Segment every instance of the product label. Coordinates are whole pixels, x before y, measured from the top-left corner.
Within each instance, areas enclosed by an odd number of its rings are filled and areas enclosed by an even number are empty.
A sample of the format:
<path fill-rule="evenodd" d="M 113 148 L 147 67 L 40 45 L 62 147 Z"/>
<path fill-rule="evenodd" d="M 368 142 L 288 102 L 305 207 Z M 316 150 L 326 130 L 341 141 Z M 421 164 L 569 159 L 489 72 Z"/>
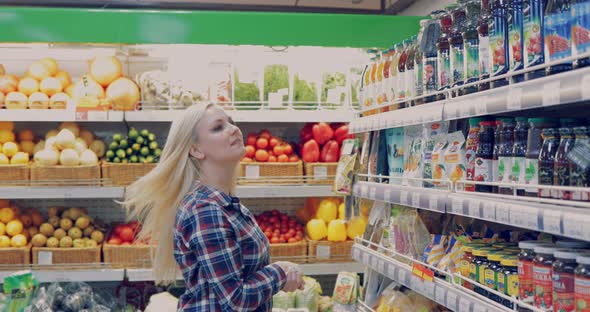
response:
<path fill-rule="evenodd" d="M 510 183 L 512 182 L 511 175 L 512 177 L 513 157 L 507 157 L 501 156 L 503 157 L 499 157 L 498 164 L 498 177 L 500 182 L 505 183 Z"/>
<path fill-rule="evenodd" d="M 484 182 L 492 182 L 493 174 L 493 160 L 490 159 L 486 159 L 479 157 L 475 159 L 475 181 Z"/>
<path fill-rule="evenodd" d="M 574 294 L 575 300 L 576 312 L 590 312 L 590 279 L 581 277 L 575 277 L 575 296 Z"/>
<path fill-rule="evenodd" d="M 573 4 L 572 7 L 572 14 L 573 18 L 572 29 L 572 38 L 574 50 L 576 54 L 581 54 L 590 51 L 590 2 L 586 1 L 581 2 Z"/>
<path fill-rule="evenodd" d="M 533 276 L 534 298 L 534 306 L 538 308 L 544 309 L 548 309 L 553 306 L 552 299 L 552 289 L 553 285 L 552 278 L 552 268 L 548 266 L 533 265 Z"/>
<path fill-rule="evenodd" d="M 551 161 L 540 160 L 539 163 L 539 185 L 553 185 L 554 179 L 554 163 Z M 539 189 L 539 197 L 551 197 L 551 189 Z"/>
<path fill-rule="evenodd" d="M 461 45 L 453 45 L 451 48 L 451 65 L 452 79 L 452 83 L 455 83 L 463 81 L 465 77 L 464 74 L 464 47 Z"/>
<path fill-rule="evenodd" d="M 482 264 L 477 267 L 477 280 L 480 284 L 485 285 L 486 283 L 485 276 L 485 272 L 488 267 L 488 264 Z"/>
<path fill-rule="evenodd" d="M 575 312 L 574 293 L 574 274 L 568 273 L 553 272 L 553 311 L 558 312 Z"/>
<path fill-rule="evenodd" d="M 562 13 L 554 13 L 545 17 L 545 49 L 550 61 L 554 61 L 563 58 L 570 57 L 572 52 L 571 47 L 571 28 L 570 11 Z"/>
<path fill-rule="evenodd" d="M 475 173 L 475 165 L 476 151 L 479 140 L 478 136 L 479 128 L 475 127 L 470 129 L 467 140 L 466 145 L 465 155 L 466 167 L 466 180 L 470 181 L 474 181 Z M 471 184 L 465 184 L 465 191 L 475 192 L 475 185 Z"/>
<path fill-rule="evenodd" d="M 407 89 L 406 85 L 407 81 L 406 73 L 404 70 L 403 72 L 399 72 L 398 75 L 399 79 L 398 80 L 398 96 L 400 99 L 406 97 L 406 89 Z"/>
<path fill-rule="evenodd" d="M 406 70 L 406 81 L 405 85 L 406 91 L 406 95 L 405 93 L 406 98 L 410 98 L 415 96 L 415 89 L 414 91 L 415 85 L 415 79 L 414 81 L 415 76 L 414 69 L 410 70 Z"/>
<path fill-rule="evenodd" d="M 470 79 L 479 78 L 480 74 L 480 66 L 478 62 L 479 60 L 479 41 L 476 39 L 468 39 L 470 40 L 465 40 L 464 45 L 464 79 Z"/>
<path fill-rule="evenodd" d="M 493 76 L 498 74 L 507 69 L 507 56 L 508 45 L 506 33 L 508 30 L 504 22 L 494 21 L 491 25 L 487 26 L 490 28 L 489 34 L 490 40 L 490 51 L 489 49 L 491 64 L 491 75 Z"/>
<path fill-rule="evenodd" d="M 451 77 L 450 74 L 451 73 L 450 52 L 449 50 L 440 50 L 438 54 L 438 58 L 439 80 L 439 89 L 444 87 L 449 86 Z"/>
<path fill-rule="evenodd" d="M 497 274 L 497 290 L 502 293 L 506 294 L 506 277 L 504 273 L 501 272 Z"/>
<path fill-rule="evenodd" d="M 519 290 L 519 298 L 525 302 L 532 302 L 534 297 L 533 276 L 533 265 L 532 261 L 520 260 L 518 263 L 518 271 L 519 285 L 520 283 Z"/>
<path fill-rule="evenodd" d="M 536 159 L 527 159 L 529 158 L 525 159 L 525 180 L 526 184 L 533 185 L 538 185 L 539 179 L 538 180 L 539 161 Z M 534 193 L 538 193 L 538 188 L 532 187 L 534 188 L 528 187 L 527 186 L 526 191 L 527 192 Z"/>
<path fill-rule="evenodd" d="M 518 275 L 514 274 L 508 276 L 505 280 L 507 288 L 507 294 L 510 296 L 518 296 L 519 292 L 520 284 Z"/>
<path fill-rule="evenodd" d="M 492 160 L 492 181 L 494 182 L 498 182 L 500 181 L 499 168 L 499 161 L 497 158 L 496 160 Z"/>
<path fill-rule="evenodd" d="M 512 166 L 510 179 L 511 181 L 516 183 L 517 184 L 524 184 L 526 180 L 525 179 L 525 158 L 523 157 L 512 157 Z"/>
<path fill-rule="evenodd" d="M 438 79 L 438 63 L 436 57 L 428 57 L 430 58 L 425 58 L 424 62 L 423 71 L 423 84 L 425 87 L 425 94 L 429 94 L 437 91 L 439 86 Z"/>
<path fill-rule="evenodd" d="M 422 62 L 421 61 L 416 63 L 416 67 L 418 67 L 414 70 L 415 88 L 416 96 L 420 96 L 423 95 L 423 70 L 424 66 Z"/>
<path fill-rule="evenodd" d="M 588 172 L 583 170 L 578 166 L 573 163 L 570 171 L 571 175 L 570 180 L 570 184 L 573 186 L 582 187 L 586 187 L 588 184 Z M 572 193 L 572 200 L 578 200 L 589 201 L 589 192 L 584 192 L 576 191 Z"/>
<path fill-rule="evenodd" d="M 543 8 L 542 3 L 529 5 L 528 1 L 523 1 L 524 6 L 523 10 L 524 14 L 524 48 L 526 55 L 525 60 L 525 66 L 527 67 L 540 64 L 544 62 L 544 43 L 541 35 L 542 29 L 542 22 Z"/>
<path fill-rule="evenodd" d="M 479 36 L 479 54 L 478 52 L 479 60 L 479 70 L 482 76 L 483 75 L 489 75 L 490 71 L 490 65 L 491 67 L 489 55 L 490 45 L 489 37 L 487 36 Z"/>
<path fill-rule="evenodd" d="M 521 69 L 523 65 L 522 55 L 523 41 L 523 30 L 522 26 L 523 24 L 523 20 L 522 11 L 513 12 L 515 11 L 510 9 L 511 15 L 511 22 L 509 26 L 509 41 L 510 47 L 509 51 L 510 55 L 511 69 Z"/>
<path fill-rule="evenodd" d="M 484 274 L 484 285 L 488 287 L 489 288 L 496 290 L 497 288 L 498 278 L 497 273 L 493 270 L 489 268 L 486 268 Z"/>
<path fill-rule="evenodd" d="M 475 281 L 478 281 L 478 272 L 477 267 L 474 263 L 470 263 L 469 266 L 469 278 Z"/>
<path fill-rule="evenodd" d="M 555 166 L 554 185 L 565 186 L 570 186 L 570 164 L 566 161 L 556 161 Z M 567 191 L 557 190 L 552 190 L 552 197 L 558 199 L 571 200 L 571 192 Z"/>
<path fill-rule="evenodd" d="M 460 274 L 465 277 L 470 277 L 470 262 L 466 260 L 461 260 L 460 263 Z"/>

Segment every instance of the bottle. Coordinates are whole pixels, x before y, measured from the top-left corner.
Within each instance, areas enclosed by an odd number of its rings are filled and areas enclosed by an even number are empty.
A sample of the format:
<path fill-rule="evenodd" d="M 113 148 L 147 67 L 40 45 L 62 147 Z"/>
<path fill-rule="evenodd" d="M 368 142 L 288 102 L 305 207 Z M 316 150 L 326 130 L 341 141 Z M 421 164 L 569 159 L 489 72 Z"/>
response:
<path fill-rule="evenodd" d="M 398 64 L 399 86 L 399 98 L 403 100 L 403 99 L 407 98 L 407 83 L 406 70 L 406 66 L 410 44 L 410 40 L 404 40 L 403 43 L 401 52 Z M 404 104 L 400 102 L 399 108 L 403 108 Z"/>
<path fill-rule="evenodd" d="M 466 175 L 466 180 L 470 181 L 474 181 L 475 173 L 475 169 L 476 153 L 479 141 L 480 123 L 486 120 L 483 118 L 469 118 L 469 130 L 468 135 L 465 146 Z M 471 192 L 475 191 L 475 184 L 465 184 L 465 191 Z"/>
<path fill-rule="evenodd" d="M 441 10 L 437 10 L 432 12 L 430 15 L 432 20 L 427 24 L 425 33 L 426 35 L 426 39 L 424 39 L 423 50 L 424 55 L 423 60 L 423 78 L 424 94 L 427 95 L 435 93 L 438 89 L 439 83 L 438 79 L 439 75 L 437 56 L 437 48 L 436 43 L 441 33 L 440 18 L 445 12 Z M 424 98 L 425 103 L 431 102 L 435 100 L 435 96 L 429 96 Z"/>
<path fill-rule="evenodd" d="M 525 163 L 525 183 L 528 185 L 538 185 L 539 183 L 538 177 L 539 167 L 539 156 L 543 142 L 542 135 L 543 129 L 553 127 L 554 123 L 551 119 L 545 118 L 530 118 L 529 120 L 530 126 L 528 134 L 527 147 Z M 536 187 L 532 187 L 526 186 L 525 196 L 534 197 L 538 197 L 539 189 Z"/>
<path fill-rule="evenodd" d="M 525 55 L 524 59 L 525 63 L 523 67 L 527 68 L 538 65 L 544 64 L 545 60 L 544 23 L 544 16 L 547 0 L 524 0 L 523 5 L 524 35 L 524 51 Z M 545 69 L 538 69 L 525 73 L 525 79 L 530 80 L 545 76 Z"/>
<path fill-rule="evenodd" d="M 403 46 L 399 43 L 394 45 L 394 50 L 395 50 L 390 67 L 390 76 L 392 77 L 393 81 L 392 87 L 394 91 L 393 92 L 395 96 L 392 102 L 398 101 L 400 99 L 401 87 L 401 82 L 402 78 L 398 68 L 400 57 L 403 51 L 402 50 Z M 396 107 L 399 105 L 395 105 L 392 107 Z"/>
<path fill-rule="evenodd" d="M 516 125 L 514 131 L 514 146 L 512 150 L 512 166 L 511 181 L 517 184 L 517 194 L 519 196 L 524 196 L 525 192 L 525 188 L 519 185 L 525 185 L 525 161 L 529 127 L 528 118 L 524 117 L 516 117 Z"/>
<path fill-rule="evenodd" d="M 429 21 L 425 19 L 420 21 L 420 29 L 416 45 L 414 57 L 414 64 L 415 68 L 414 72 L 415 92 L 415 97 L 421 97 L 424 93 L 424 86 L 423 75 L 424 65 L 423 61 L 424 55 L 423 43 L 422 43 L 425 39 L 424 32 L 425 34 L 425 28 Z M 415 100 L 415 104 L 419 105 L 424 103 L 424 99 L 419 98 Z"/>
<path fill-rule="evenodd" d="M 480 57 L 479 52 L 480 46 L 478 30 L 478 25 L 481 8 L 479 0 L 470 0 L 466 5 L 466 9 L 467 21 L 465 29 L 462 34 L 464 45 L 464 75 L 465 83 L 473 83 L 479 80 L 480 76 L 480 63 L 479 65 Z M 478 91 L 478 85 L 463 88 L 463 94 L 468 94 L 476 92 Z"/>
<path fill-rule="evenodd" d="M 465 77 L 464 72 L 464 43 L 462 34 L 465 30 L 466 22 L 465 1 L 459 1 L 459 6 L 451 11 L 452 23 L 451 32 L 449 36 L 450 54 L 451 83 L 452 87 L 463 85 Z M 453 96 L 457 96 L 459 93 Z"/>
<path fill-rule="evenodd" d="M 538 175 L 539 185 L 554 185 L 554 167 L 555 157 L 559 143 L 559 136 L 556 129 L 551 128 L 543 129 L 542 135 L 543 139 L 543 143 L 539 157 L 539 171 Z M 541 188 L 539 191 L 538 196 L 542 198 L 550 198 L 553 192 L 549 189 Z"/>
<path fill-rule="evenodd" d="M 494 77 L 505 74 L 509 71 L 509 51 L 508 28 L 508 7 L 507 0 L 493 0 L 492 9 L 492 21 L 488 25 L 490 41 L 490 57 L 492 69 L 491 70 L 490 77 Z M 491 87 L 495 88 L 507 85 L 509 80 L 503 78 L 491 81 Z"/>
<path fill-rule="evenodd" d="M 545 53 L 548 62 L 551 62 L 572 56 L 571 33 L 571 7 L 570 0 L 549 0 L 545 12 L 545 22 L 544 27 Z M 572 62 L 568 61 L 548 68 L 548 74 L 555 74 L 572 69 Z"/>
<path fill-rule="evenodd" d="M 439 80 L 438 92 L 451 87 L 451 75 L 450 52 L 449 38 L 451 33 L 452 19 L 451 15 L 449 12 L 457 6 L 451 5 L 447 7 L 447 12 L 440 17 L 441 33 L 436 45 L 437 47 L 437 56 L 439 75 L 438 82 Z M 439 94 L 436 100 L 441 100 L 445 98 L 444 94 Z"/>
<path fill-rule="evenodd" d="M 371 77 L 373 66 L 374 61 L 375 61 L 374 57 L 371 57 L 369 64 L 367 64 L 363 73 L 363 100 L 362 102 L 365 109 L 373 107 L 373 99 L 372 92 Z M 377 52 L 374 50 L 368 50 L 369 54 Z"/>
<path fill-rule="evenodd" d="M 501 143 L 501 134 L 503 130 L 503 118 L 495 122 L 494 142 L 493 149 L 492 173 L 492 182 L 499 182 L 499 174 L 498 170 L 499 166 L 499 150 Z M 498 193 L 499 189 L 498 186 L 492 186 L 492 193 Z"/>
<path fill-rule="evenodd" d="M 475 170 L 475 176 L 474 180 L 480 182 L 492 182 L 493 166 L 493 154 L 495 121 L 484 121 L 480 123 L 480 130 L 478 138 L 478 143 L 476 151 Z M 492 187 L 488 185 L 476 185 L 475 188 L 476 192 L 481 192 L 492 193 Z"/>
<path fill-rule="evenodd" d="M 411 39 L 408 51 L 406 62 L 405 78 L 406 82 L 405 84 L 406 88 L 406 98 L 412 98 L 416 96 L 415 87 L 415 56 L 417 47 L 416 44 L 417 40 L 417 36 L 413 36 Z M 406 107 L 413 106 L 413 101 L 406 101 Z"/>
<path fill-rule="evenodd" d="M 385 61 L 385 55 L 387 54 L 382 51 L 378 55 L 376 59 L 376 65 L 375 83 L 376 105 L 381 109 L 386 108 L 382 105 L 387 101 L 386 96 L 386 91 L 384 87 L 383 72 Z"/>
<path fill-rule="evenodd" d="M 583 150 L 583 147 L 590 145 L 590 139 L 588 135 L 588 127 L 576 127 L 574 130 L 575 139 L 574 148 L 567 156 L 570 161 L 570 185 L 577 187 L 588 187 L 590 175 L 588 168 L 584 168 L 579 164 L 587 164 L 588 158 L 582 153 L 578 152 L 579 150 Z M 572 199 L 580 201 L 589 201 L 590 197 L 588 192 L 578 191 L 574 191 L 572 194 Z"/>
<path fill-rule="evenodd" d="M 514 142 L 515 123 L 513 118 L 507 118 L 502 120 L 503 126 L 500 135 L 498 151 L 498 182 L 510 184 L 512 182 L 511 178 Z M 514 192 L 511 187 L 503 186 L 499 188 L 499 193 L 502 194 L 512 195 Z"/>
<path fill-rule="evenodd" d="M 590 52 L 590 38 L 588 35 L 590 32 L 590 1 L 584 0 L 572 0 L 572 33 L 573 51 L 574 55 L 578 55 Z M 577 68 L 584 67 L 590 65 L 590 58 L 586 57 L 587 58 L 578 59 L 575 64 Z"/>
<path fill-rule="evenodd" d="M 490 46 L 489 29 L 488 25 L 492 23 L 493 21 L 491 14 L 491 8 L 489 0 L 481 0 L 481 15 L 478 24 L 479 52 L 479 58 L 480 80 L 484 80 L 489 78 L 491 69 L 490 56 Z M 489 90 L 489 82 L 483 82 L 478 85 L 478 91 Z"/>
<path fill-rule="evenodd" d="M 571 163 L 567 157 L 568 154 L 574 146 L 575 138 L 572 129 L 568 128 L 559 128 L 560 142 L 555 156 L 554 171 L 554 181 L 553 185 L 558 186 L 570 186 L 571 171 L 570 173 Z M 570 191 L 552 190 L 552 198 L 558 199 L 571 200 L 572 193 Z"/>
<path fill-rule="evenodd" d="M 509 7 L 509 41 L 510 47 L 509 51 L 510 67 L 511 71 L 516 71 L 524 69 L 523 55 L 524 43 L 523 39 L 524 35 L 523 4 L 523 0 L 510 0 Z M 524 78 L 524 74 L 519 74 L 512 77 L 512 82 L 521 82 Z"/>
<path fill-rule="evenodd" d="M 383 68 L 383 87 L 385 95 L 385 99 L 387 102 L 391 102 L 393 100 L 394 96 L 393 92 L 392 85 L 390 70 L 392 59 L 393 54 L 391 48 L 384 51 L 383 52 L 383 53 L 385 60 Z"/>
<path fill-rule="evenodd" d="M 367 99 L 369 100 L 368 105 L 369 103 L 368 107 L 374 107 L 376 104 L 376 71 L 377 69 L 376 56 L 373 56 L 370 63 L 369 68 L 370 73 L 369 71 L 368 79 L 369 79 L 367 87 L 368 88 L 367 93 Z M 375 53 L 377 53 L 376 50 Z"/>

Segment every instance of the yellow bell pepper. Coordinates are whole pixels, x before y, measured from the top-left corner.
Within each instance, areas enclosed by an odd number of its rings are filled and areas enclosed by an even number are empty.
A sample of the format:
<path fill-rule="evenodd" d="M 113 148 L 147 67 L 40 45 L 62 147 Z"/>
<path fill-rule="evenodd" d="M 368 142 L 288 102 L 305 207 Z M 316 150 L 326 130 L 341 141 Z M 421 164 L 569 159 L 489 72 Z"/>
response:
<path fill-rule="evenodd" d="M 345 221 L 341 220 L 333 220 L 329 223 L 328 228 L 328 241 L 336 242 L 341 241 L 345 241 L 347 236 L 346 233 L 347 233 Z"/>
<path fill-rule="evenodd" d="M 320 219 L 312 219 L 307 223 L 306 227 L 307 231 L 307 235 L 313 240 L 320 240 L 326 237 L 327 233 L 326 225 L 324 221 Z"/>
<path fill-rule="evenodd" d="M 366 222 L 364 218 L 362 217 L 355 217 L 350 221 L 348 225 L 347 234 L 350 239 L 354 239 L 357 236 L 362 236 L 364 233 L 366 226 Z"/>
<path fill-rule="evenodd" d="M 320 219 L 324 220 L 324 222 L 328 223 L 337 218 L 338 207 L 337 204 L 333 201 L 329 199 L 325 199 L 320 202 L 320 203 L 316 216 L 319 220 Z"/>

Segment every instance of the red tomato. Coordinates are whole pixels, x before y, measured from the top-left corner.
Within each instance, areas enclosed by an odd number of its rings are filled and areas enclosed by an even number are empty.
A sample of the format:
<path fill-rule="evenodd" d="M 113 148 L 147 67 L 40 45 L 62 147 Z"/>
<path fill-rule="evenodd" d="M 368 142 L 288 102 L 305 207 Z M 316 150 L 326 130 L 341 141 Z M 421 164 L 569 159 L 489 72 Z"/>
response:
<path fill-rule="evenodd" d="M 260 137 L 256 142 L 256 147 L 259 149 L 266 149 L 268 145 L 269 144 L 268 139 Z"/>
<path fill-rule="evenodd" d="M 263 149 L 258 149 L 260 150 L 257 150 L 255 155 L 256 161 L 263 162 L 264 162 L 268 161 L 269 157 L 269 155 L 267 151 Z"/>
<path fill-rule="evenodd" d="M 122 231 L 126 226 L 122 224 L 120 224 L 115 227 L 114 231 L 117 236 L 121 236 L 120 235 Z"/>
<path fill-rule="evenodd" d="M 260 138 L 264 138 L 268 140 L 272 137 L 269 131 L 265 129 L 261 130 L 261 131 L 259 135 Z"/>
<path fill-rule="evenodd" d="M 248 134 L 246 141 L 246 144 L 250 146 L 255 146 L 257 140 L 257 136 L 254 134 Z"/>
<path fill-rule="evenodd" d="M 296 230 L 296 236 L 304 237 L 303 236 L 303 232 L 298 230 L 297 232 Z"/>
<path fill-rule="evenodd" d="M 246 157 L 252 158 L 253 157 L 254 157 L 256 152 L 256 148 L 253 146 L 247 145 L 245 148 L 246 153 Z"/>
<path fill-rule="evenodd" d="M 298 241 L 294 238 L 289 238 L 288 241 L 288 243 L 295 243 Z"/>
<path fill-rule="evenodd" d="M 293 153 L 293 149 L 291 145 L 289 144 L 287 144 L 282 147 L 283 149 L 284 154 L 289 155 L 291 155 Z"/>
<path fill-rule="evenodd" d="M 253 161 L 253 159 L 248 157 L 244 157 L 241 161 L 242 162 L 248 163 L 252 163 Z"/>
<path fill-rule="evenodd" d="M 290 155 L 289 161 L 292 162 L 297 162 L 299 161 L 299 157 L 296 155 L 292 155 L 291 157 Z"/>
<path fill-rule="evenodd" d="M 132 242 L 134 238 L 135 234 L 132 228 L 127 226 L 125 226 L 119 235 L 122 241 L 127 242 Z"/>
<path fill-rule="evenodd" d="M 300 236 L 295 236 L 294 240 L 295 239 L 297 241 L 301 241 L 303 238 Z"/>
<path fill-rule="evenodd" d="M 127 225 L 132 228 L 136 232 L 141 230 L 141 224 L 137 221 L 132 221 L 127 224 Z"/>
<path fill-rule="evenodd" d="M 117 245 L 121 245 L 122 242 L 120 238 L 116 237 L 114 237 L 108 240 L 107 244 Z"/>
<path fill-rule="evenodd" d="M 277 157 L 273 155 L 270 155 L 268 159 L 269 164 L 271 162 L 277 162 Z"/>
<path fill-rule="evenodd" d="M 274 238 L 271 238 L 270 242 L 271 244 L 275 244 L 280 243 L 280 239 L 276 237 L 272 237 Z"/>
<path fill-rule="evenodd" d="M 283 154 L 279 156 L 278 156 L 277 160 L 279 161 L 277 162 L 289 162 L 289 157 L 287 155 Z"/>
<path fill-rule="evenodd" d="M 278 139 L 274 137 L 273 137 L 269 140 L 269 144 L 270 148 L 272 148 L 276 147 L 279 143 L 279 139 Z"/>
<path fill-rule="evenodd" d="M 272 233 L 270 232 L 265 232 L 265 236 L 268 237 L 266 238 L 270 240 L 272 237 Z"/>
<path fill-rule="evenodd" d="M 285 238 L 288 240 L 294 237 L 294 235 L 289 232 L 288 231 L 285 235 Z"/>
<path fill-rule="evenodd" d="M 285 154 L 284 153 L 283 147 L 279 145 L 275 146 L 274 145 L 273 152 L 274 154 L 278 156 L 281 155 Z"/>

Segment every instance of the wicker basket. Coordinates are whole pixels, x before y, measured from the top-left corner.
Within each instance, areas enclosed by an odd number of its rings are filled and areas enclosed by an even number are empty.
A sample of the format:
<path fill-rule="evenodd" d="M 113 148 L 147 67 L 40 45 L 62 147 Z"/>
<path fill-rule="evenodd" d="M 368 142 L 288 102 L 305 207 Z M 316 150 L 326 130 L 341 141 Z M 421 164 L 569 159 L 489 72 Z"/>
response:
<path fill-rule="evenodd" d="M 334 182 L 334 178 L 336 174 L 338 163 L 334 162 L 332 163 L 305 163 L 304 165 L 306 180 L 306 184 L 319 185 L 332 185 Z"/>
<path fill-rule="evenodd" d="M 96 247 L 72 248 L 60 248 L 38 247 L 32 247 L 33 264 L 39 265 L 69 264 L 95 264 L 100 267 L 101 263 L 101 246 Z"/>
<path fill-rule="evenodd" d="M 30 171 L 31 181 L 47 182 L 48 185 L 55 185 L 56 183 L 71 184 L 77 184 L 84 180 L 84 184 L 100 186 L 100 165 L 69 166 L 47 166 L 47 167 L 32 165 Z"/>
<path fill-rule="evenodd" d="M 238 179 L 238 184 L 303 184 L 303 166 L 301 161 L 296 162 L 270 163 L 240 163 L 240 179 Z"/>
<path fill-rule="evenodd" d="M 13 182 L 21 182 L 28 181 L 30 178 L 29 173 L 30 175 L 30 170 L 29 165 L 0 165 L 0 185 L 14 185 Z"/>
<path fill-rule="evenodd" d="M 27 265 L 31 264 L 31 244 L 25 247 L 16 248 L 14 247 L 0 248 L 0 266 L 5 265 Z"/>
<path fill-rule="evenodd" d="M 308 254 L 310 263 L 342 262 L 352 262 L 352 247 L 355 241 L 349 240 L 342 242 L 332 242 L 324 240 L 320 241 L 309 240 L 308 241 L 309 250 Z"/>
<path fill-rule="evenodd" d="M 145 175 L 158 165 L 157 164 L 149 163 L 150 164 L 128 163 L 124 164 L 120 163 L 105 163 L 101 164 L 102 178 L 107 179 L 111 179 L 113 186 L 125 186 L 129 185 L 139 178 Z"/>
<path fill-rule="evenodd" d="M 132 245 L 124 246 L 108 244 L 103 245 L 103 254 L 104 262 L 116 268 L 151 268 L 151 254 L 153 250 L 155 253 L 155 246 L 145 245 Z"/>
<path fill-rule="evenodd" d="M 272 262 L 279 261 L 288 261 L 301 264 L 307 262 L 308 243 L 305 239 L 301 241 L 296 243 L 288 243 L 270 244 L 270 256 Z"/>

